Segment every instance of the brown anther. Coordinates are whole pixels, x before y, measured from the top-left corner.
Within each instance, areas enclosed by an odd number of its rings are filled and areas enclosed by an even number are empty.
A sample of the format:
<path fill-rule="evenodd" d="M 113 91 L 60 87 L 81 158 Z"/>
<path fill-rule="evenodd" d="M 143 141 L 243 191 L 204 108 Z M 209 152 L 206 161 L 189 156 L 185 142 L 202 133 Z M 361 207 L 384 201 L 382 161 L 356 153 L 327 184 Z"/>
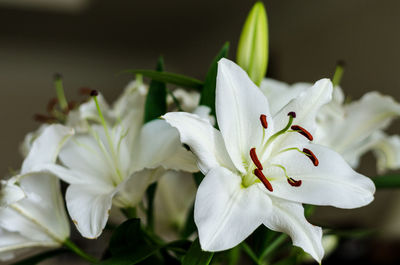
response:
<path fill-rule="evenodd" d="M 54 79 L 57 80 L 58 80 L 62 79 L 62 75 L 59 73 L 55 73 L 54 75 Z"/>
<path fill-rule="evenodd" d="M 298 132 L 302 135 L 306 137 L 310 142 L 311 140 L 312 142 L 313 138 L 312 134 L 302 127 L 298 125 L 295 125 L 291 126 L 291 129 L 296 131 Z"/>
<path fill-rule="evenodd" d="M 289 116 L 293 117 L 291 118 L 296 118 L 296 113 L 294 112 L 289 112 L 288 115 Z"/>
<path fill-rule="evenodd" d="M 256 166 L 258 169 L 263 170 L 263 167 L 258 158 L 256 152 L 256 148 L 252 148 L 250 151 L 250 156 L 253 162 Z"/>
<path fill-rule="evenodd" d="M 47 105 L 47 112 L 51 113 L 54 109 L 57 103 L 58 103 L 58 99 L 57 98 L 54 98 L 50 99 Z"/>
<path fill-rule="evenodd" d="M 268 180 L 264 175 L 261 170 L 257 169 L 256 170 L 255 168 L 254 173 L 258 178 L 270 192 L 273 192 L 273 188 L 271 184 Z"/>
<path fill-rule="evenodd" d="M 79 104 L 75 103 L 77 102 L 71 101 L 69 102 L 68 103 L 68 110 L 72 110 Z"/>
<path fill-rule="evenodd" d="M 312 162 L 313 162 L 314 166 L 318 166 L 319 164 L 319 162 L 317 158 L 312 151 L 306 148 L 303 148 L 303 152 L 307 154 L 307 158 L 308 156 Z"/>
<path fill-rule="evenodd" d="M 33 118 L 34 118 L 35 121 L 43 123 L 52 123 L 57 121 L 56 118 L 53 117 L 40 114 L 35 114 Z"/>
<path fill-rule="evenodd" d="M 82 87 L 80 88 L 79 89 L 79 94 L 84 95 L 90 95 L 90 94 L 92 90 L 91 88 L 87 87 Z"/>
<path fill-rule="evenodd" d="M 298 187 L 301 186 L 302 182 L 301 180 L 296 180 L 292 178 L 288 178 L 287 180 L 290 185 L 294 187 Z"/>
<path fill-rule="evenodd" d="M 268 127 L 267 116 L 263 114 L 261 115 L 260 116 L 260 120 L 262 125 L 264 129 L 267 129 Z"/>
<path fill-rule="evenodd" d="M 90 92 L 90 96 L 98 96 L 98 91 L 97 90 L 93 90 Z"/>

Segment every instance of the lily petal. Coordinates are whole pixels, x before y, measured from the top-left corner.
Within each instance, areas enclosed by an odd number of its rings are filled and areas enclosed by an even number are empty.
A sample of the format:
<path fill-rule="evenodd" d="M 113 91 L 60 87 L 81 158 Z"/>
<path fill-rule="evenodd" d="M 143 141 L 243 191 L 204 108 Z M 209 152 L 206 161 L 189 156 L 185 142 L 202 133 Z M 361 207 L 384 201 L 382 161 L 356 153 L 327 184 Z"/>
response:
<path fill-rule="evenodd" d="M 294 245 L 299 247 L 311 255 L 314 259 L 320 263 L 324 253 L 324 249 L 322 245 L 322 230 L 320 227 L 314 226 L 307 221 L 304 216 L 304 207 L 299 203 L 292 202 L 276 198 L 271 198 L 273 207 L 273 212 L 267 216 L 264 222 L 265 225 L 272 230 L 282 232 L 288 234 L 292 239 Z"/>
<path fill-rule="evenodd" d="M 57 124 L 55 125 L 51 125 L 44 129 L 43 133 L 34 141 L 28 155 L 27 156 L 22 165 L 21 174 L 31 171 L 33 167 L 43 163 L 54 163 L 62 146 L 69 137 L 73 135 L 74 131 L 70 128 Z"/>
<path fill-rule="evenodd" d="M 269 105 L 267 100 L 260 90 L 250 79 L 245 71 L 233 62 L 223 58 L 218 63 L 218 70 L 216 87 L 216 112 L 218 124 L 228 152 L 234 164 L 238 170 L 244 173 L 243 156 L 248 157 L 250 149 L 261 144 L 264 129 L 260 122 L 260 116 L 263 114 L 270 118 Z M 266 132 L 268 136 L 273 129 L 269 128 Z M 268 125 L 272 126 L 273 122 Z"/>
<path fill-rule="evenodd" d="M 156 169 L 145 169 L 134 173 L 118 186 L 116 195 L 115 196 L 113 202 L 114 205 L 121 208 L 132 207 L 136 207 L 138 203 L 142 200 L 144 196 L 146 191 L 150 184 L 156 181 L 167 171 L 160 167 Z"/>
<path fill-rule="evenodd" d="M 2 180 L 1 182 L 0 197 L 0 207 L 4 207 L 8 205 L 12 204 L 26 197 L 26 196 L 24 192 L 19 186 L 15 184 L 17 178 L 10 178 L 12 179 L 6 181 Z"/>
<path fill-rule="evenodd" d="M 149 168 L 154 168 L 159 166 L 166 160 L 175 154 L 178 148 L 182 147 L 179 139 L 179 135 L 177 130 L 171 126 L 164 120 L 154 120 L 147 123 L 143 126 L 140 134 L 139 143 L 139 152 L 137 152 L 137 158 L 136 160 L 138 165 L 135 166 L 135 169 Z"/>
<path fill-rule="evenodd" d="M 133 110 L 136 111 L 141 111 L 142 114 L 144 114 L 144 107 L 146 96 L 148 91 L 148 87 L 141 82 L 135 80 L 128 83 L 120 97 L 117 99 L 113 105 L 113 113 L 116 117 L 121 118 L 123 117 Z M 142 119 L 137 122 L 142 122 Z"/>
<path fill-rule="evenodd" d="M 346 119 L 344 123 L 336 128 L 337 132 L 332 132 L 332 134 L 337 136 L 327 140 L 335 144 L 332 145 L 335 150 L 341 153 L 347 148 L 352 149 L 352 144 L 363 140 L 376 131 L 386 128 L 392 120 L 400 115 L 400 104 L 395 101 L 389 96 L 384 96 L 376 92 L 371 92 L 366 94 L 359 100 L 346 105 L 345 104 Z M 340 133 L 338 132 L 343 132 L 344 129 L 347 134 Z"/>
<path fill-rule="evenodd" d="M 372 181 L 368 178 L 354 171 L 340 155 L 328 148 L 313 144 L 309 144 L 304 147 L 312 151 L 319 161 L 318 167 L 314 165 L 307 156 L 296 151 L 291 151 L 283 153 L 271 159 L 271 163 L 286 166 L 288 176 L 294 179 L 303 181 L 300 187 L 294 187 L 288 184 L 282 170 L 276 167 L 271 167 L 269 172 L 264 172 L 265 176 L 270 176 L 272 179 L 271 183 L 274 189 L 270 196 L 275 196 L 285 199 L 298 202 L 317 205 L 329 205 L 341 208 L 355 208 L 367 205 L 373 200 L 373 195 L 375 191 L 375 187 Z"/>
<path fill-rule="evenodd" d="M 232 248 L 240 243 L 254 231 L 264 220 L 271 212 L 271 200 L 265 193 L 265 189 L 260 185 L 256 184 L 244 189 L 241 184 L 242 180 L 239 176 L 226 169 L 221 167 L 217 167 L 212 169 L 205 177 L 199 187 L 196 197 L 194 218 L 198 228 L 200 243 L 203 250 L 208 251 L 220 251 Z"/>
<path fill-rule="evenodd" d="M 20 176 L 19 181 L 20 186 L 26 195 L 25 198 L 5 208 L 0 208 L 0 225 L 10 231 L 20 232 L 24 236 L 36 240 L 49 240 L 54 241 L 63 242 L 70 234 L 68 219 L 65 212 L 63 199 L 60 190 L 59 180 L 55 176 L 44 173 L 31 173 L 33 174 Z"/>
<path fill-rule="evenodd" d="M 170 170 L 163 175 L 157 183 L 157 187 L 154 199 L 155 214 L 155 229 L 158 234 L 167 240 L 175 240 L 179 238 L 179 231 L 182 229 L 194 201 L 197 187 L 194 181 L 192 174 L 173 171 Z"/>
<path fill-rule="evenodd" d="M 114 164 L 102 141 L 96 139 L 88 135 L 76 135 L 64 146 L 59 155 L 60 160 L 62 164 L 71 169 L 73 176 L 78 174 L 82 177 L 80 182 L 89 182 L 93 179 L 96 183 L 100 181 L 112 185 L 110 176 L 115 175 Z M 49 168 L 55 169 L 54 166 Z M 64 180 L 68 180 L 68 178 L 64 178 Z"/>
<path fill-rule="evenodd" d="M 92 175 L 83 174 L 77 171 L 71 170 L 62 166 L 55 164 L 52 163 L 48 164 L 43 164 L 36 166 L 33 168 L 35 171 L 39 171 L 48 174 L 52 174 L 56 176 L 67 183 L 72 184 L 87 184 L 91 183 L 94 184 L 98 182 L 98 179 L 96 179 L 96 176 Z"/>
<path fill-rule="evenodd" d="M 83 237 L 94 239 L 100 235 L 107 222 L 112 203 L 112 199 L 116 191 L 115 189 L 111 189 L 107 186 L 95 185 L 77 185 L 73 184 L 68 187 L 66 194 L 66 202 L 69 214 L 77 228 Z"/>
<path fill-rule="evenodd" d="M 291 85 L 287 85 L 289 84 L 274 79 L 268 78 L 264 78 L 260 85 L 260 89 L 263 93 L 268 99 L 274 99 L 269 101 L 271 114 L 274 115 L 284 106 L 288 104 L 291 100 L 296 98 L 301 92 L 312 86 L 312 84 L 306 83 L 298 83 Z"/>
<path fill-rule="evenodd" d="M 315 122 L 316 116 L 320 108 L 325 104 L 331 100 L 332 96 L 332 82 L 328 79 L 322 79 L 318 81 L 312 86 L 306 89 L 279 111 L 273 118 L 276 130 L 280 130 L 286 126 L 288 120 L 287 116 L 289 112 L 296 112 L 296 117 L 293 122 L 293 124 L 299 125 L 306 129 L 313 134 L 316 128 L 316 124 Z"/>
<path fill-rule="evenodd" d="M 11 232 L 0 228 L 0 239 L 1 237 L 0 246 L 0 261 L 4 261 L 12 259 L 18 256 L 27 251 L 32 247 L 56 247 L 61 245 L 53 241 L 35 241 L 23 236 L 16 232 Z"/>
<path fill-rule="evenodd" d="M 113 105 L 112 112 L 116 119 L 121 121 L 121 125 L 127 130 L 127 139 L 129 150 L 134 150 L 135 145 L 137 136 L 143 124 L 144 114 L 144 110 L 146 95 L 148 91 L 148 87 L 141 82 L 136 80 L 130 82 L 125 88 L 123 93 L 116 101 Z"/>
<path fill-rule="evenodd" d="M 205 174 L 212 168 L 222 166 L 234 170 L 234 167 L 227 152 L 220 132 L 213 127 L 208 120 L 203 119 L 196 115 L 182 112 L 172 112 L 164 115 L 163 117 L 168 123 L 179 131 L 181 142 L 187 144 L 196 156 L 198 160 L 197 162 L 200 170 Z"/>
<path fill-rule="evenodd" d="M 20 211 L 18 207 L 7 207 L 5 208 L 0 208 L 0 214 L 1 218 L 0 221 L 0 227 L 8 231 L 18 233 L 27 238 L 31 241 L 44 242 L 42 241 L 48 242 L 55 241 L 51 237 L 44 232 L 44 230 L 41 231 L 41 227 L 39 227 L 28 219 L 24 217 L 27 213 Z"/>
<path fill-rule="evenodd" d="M 178 171 L 184 171 L 193 173 L 199 171 L 198 166 L 197 168 L 196 158 L 192 152 L 187 150 L 183 147 L 179 147 L 173 155 L 169 158 L 163 161 L 162 166 L 165 169 L 172 169 Z"/>
<path fill-rule="evenodd" d="M 388 136 L 383 133 L 379 132 L 374 136 L 378 139 L 372 148 L 374 153 L 377 158 L 377 169 L 379 174 L 383 174 L 386 170 L 395 170 L 400 168 L 400 138 L 398 135 Z"/>

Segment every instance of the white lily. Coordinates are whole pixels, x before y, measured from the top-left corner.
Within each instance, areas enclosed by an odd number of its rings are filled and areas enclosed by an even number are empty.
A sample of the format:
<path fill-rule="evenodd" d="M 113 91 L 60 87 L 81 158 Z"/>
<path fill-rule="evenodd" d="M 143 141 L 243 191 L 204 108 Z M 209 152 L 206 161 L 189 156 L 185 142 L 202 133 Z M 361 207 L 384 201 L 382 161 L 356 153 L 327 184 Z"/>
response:
<path fill-rule="evenodd" d="M 122 117 L 128 118 L 132 116 L 138 117 L 142 114 L 135 112 L 139 112 L 143 113 L 144 109 L 145 98 L 148 88 L 139 80 L 135 80 L 128 83 L 120 97 L 119 97 L 111 108 L 100 92 L 97 97 L 98 103 L 103 113 L 104 117 L 109 123 L 113 123 Z M 66 126 L 72 127 L 78 132 L 88 132 L 90 123 L 102 124 L 94 101 L 91 99 L 83 103 L 76 109 L 69 112 L 67 119 Z M 29 138 L 25 140 L 25 142 L 29 140 Z"/>
<path fill-rule="evenodd" d="M 178 88 L 173 91 L 173 94 L 176 100 L 178 100 L 183 111 L 188 112 L 193 112 L 199 105 L 200 97 L 200 93 L 196 91 L 188 91 L 181 88 Z M 167 100 L 167 104 L 169 105 L 173 105 L 174 101 L 171 95 L 169 94 L 168 93 Z"/>
<path fill-rule="evenodd" d="M 169 170 L 198 171 L 193 154 L 185 149 L 180 142 L 177 130 L 169 126 L 164 120 L 156 120 L 143 124 L 143 118 L 145 94 L 128 87 L 112 109 L 107 112 L 110 116 L 114 115 L 117 122 L 110 126 L 111 122 L 102 113 L 99 101 L 95 104 L 101 124 L 88 124 L 88 132 L 76 133 L 58 154 L 62 166 L 51 164 L 43 165 L 42 169 L 48 170 L 70 184 L 66 193 L 66 202 L 69 213 L 78 230 L 86 238 L 97 238 L 102 232 L 107 222 L 112 204 L 121 208 L 134 207 L 141 201 L 148 186 Z"/>
<path fill-rule="evenodd" d="M 333 148 L 338 152 L 355 168 L 358 166 L 360 157 L 369 150 L 381 150 L 388 161 L 391 160 L 398 163 L 389 165 L 389 167 L 383 167 L 382 156 L 378 156 L 378 167 L 380 172 L 390 169 L 400 168 L 399 160 L 394 158 L 393 155 L 399 156 L 400 152 L 399 145 L 390 145 L 382 149 L 377 140 L 380 138 L 381 143 L 385 137 L 380 133 L 389 126 L 392 120 L 400 115 L 400 105 L 388 96 L 384 96 L 376 92 L 368 92 L 361 99 L 341 106 L 343 110 L 343 115 L 339 116 L 334 116 L 330 115 L 325 119 L 319 120 L 319 134 L 316 140 L 320 143 Z M 385 141 L 389 141 L 388 137 Z"/>
<path fill-rule="evenodd" d="M 155 229 L 156 233 L 166 240 L 170 241 L 179 238 L 187 218 L 190 213 L 192 205 L 194 201 L 197 188 L 192 174 L 187 173 L 180 171 L 168 171 L 159 179 L 154 199 L 154 215 Z M 214 126 L 215 122 L 215 118 L 210 115 L 211 110 L 208 106 L 199 105 L 200 94 L 194 91 L 188 92 L 182 89 L 178 89 L 173 92 L 179 102 L 182 109 L 187 112 L 190 112 L 210 121 Z M 171 99 L 167 101 L 171 106 L 173 102 Z"/>
<path fill-rule="evenodd" d="M 72 130 L 60 125 L 52 125 L 45 128 L 38 138 L 34 141 L 27 156 L 22 166 L 20 174 L 6 181 L 2 181 L 3 187 L 0 199 L 1 203 L 0 212 L 0 259 L 4 260 L 13 258 L 19 254 L 33 247 L 60 247 L 69 236 L 70 232 L 69 223 L 65 210 L 60 188 L 59 181 L 56 177 L 48 173 L 40 172 L 35 169 L 36 166 L 43 163 L 54 163 L 58 153 L 65 140 L 73 134 Z"/>
<path fill-rule="evenodd" d="M 372 201 L 375 188 L 371 180 L 353 171 L 339 154 L 327 148 L 310 143 L 315 127 L 314 121 L 319 108 L 330 100 L 332 89 L 331 81 L 325 79 L 319 81 L 312 87 L 302 93 L 283 108 L 276 115 L 271 116 L 267 99 L 241 68 L 227 59 L 221 59 L 218 65 L 216 100 L 216 113 L 220 131 L 216 130 L 208 121 L 192 114 L 184 113 L 169 113 L 163 116 L 167 122 L 178 129 L 182 142 L 189 145 L 198 160 L 198 166 L 205 176 L 197 192 L 195 203 L 195 221 L 198 228 L 200 243 L 203 250 L 212 251 L 219 251 L 231 248 L 240 243 L 262 223 L 272 230 L 284 232 L 291 236 L 294 245 L 301 247 L 318 261 L 322 260 L 323 252 L 321 243 L 322 229 L 309 224 L 305 218 L 302 203 L 321 205 L 330 205 L 343 208 L 353 208 L 365 205 Z"/>
<path fill-rule="evenodd" d="M 360 157 L 367 152 L 371 150 L 377 155 L 377 166 L 378 172 L 382 173 L 390 168 L 391 170 L 400 168 L 400 138 L 396 136 L 389 137 L 382 133 L 385 128 L 389 126 L 392 120 L 400 115 L 400 104 L 393 100 L 391 97 L 382 95 L 376 92 L 371 92 L 367 93 L 359 100 L 348 103 L 344 103 L 344 96 L 340 87 L 335 87 L 333 91 L 333 100 L 321 108 L 317 116 L 317 130 L 315 136 L 315 142 L 329 147 L 340 153 L 350 165 L 354 168 L 358 166 Z M 303 91 L 312 84 L 302 83 L 298 83 L 291 86 L 275 80 L 269 79 L 264 79 L 260 88 L 267 97 L 273 98 L 272 109 L 273 115 L 280 108 L 284 106 L 291 100 L 295 98 Z"/>

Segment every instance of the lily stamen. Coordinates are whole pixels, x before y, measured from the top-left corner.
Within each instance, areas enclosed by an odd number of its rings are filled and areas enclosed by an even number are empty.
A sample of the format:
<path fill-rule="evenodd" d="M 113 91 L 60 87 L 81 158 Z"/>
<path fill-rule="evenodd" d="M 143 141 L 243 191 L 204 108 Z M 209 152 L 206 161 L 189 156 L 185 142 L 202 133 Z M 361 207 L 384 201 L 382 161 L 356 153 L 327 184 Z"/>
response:
<path fill-rule="evenodd" d="M 250 151 L 250 156 L 253 162 L 256 166 L 258 169 L 263 170 L 263 167 L 258 158 L 256 152 L 256 148 L 252 148 Z"/>
<path fill-rule="evenodd" d="M 268 127 L 267 116 L 263 114 L 261 115 L 260 116 L 260 120 L 262 125 L 264 129 L 267 129 Z"/>
<path fill-rule="evenodd" d="M 312 151 L 306 148 L 303 148 L 303 152 L 307 154 L 307 158 L 308 156 L 312 162 L 313 162 L 314 166 L 318 166 L 319 165 L 319 161 Z"/>
<path fill-rule="evenodd" d="M 297 187 L 301 186 L 302 182 L 301 180 L 296 180 L 288 176 L 286 169 L 284 166 L 277 164 L 272 164 L 272 166 L 278 167 L 282 169 L 286 178 L 288 182 L 291 186 Z"/>
<path fill-rule="evenodd" d="M 299 133 L 305 137 L 310 141 L 314 140 L 313 139 L 313 138 L 312 134 L 302 127 L 298 125 L 294 125 L 290 127 L 292 128 L 291 129 Z"/>
<path fill-rule="evenodd" d="M 123 179 L 122 175 L 119 169 L 119 161 L 109 130 L 108 126 L 104 117 L 102 113 L 100 105 L 97 96 L 98 98 L 99 92 L 96 90 L 91 90 L 90 95 L 93 99 L 95 103 L 98 114 L 105 133 L 107 141 L 109 146 L 109 150 L 111 151 L 111 155 L 112 159 L 113 160 L 115 165 L 118 165 L 115 168 L 116 174 L 120 179 L 121 180 Z M 106 149 L 107 150 L 99 139 L 100 139 L 98 135 L 94 137 L 97 139 L 97 140 L 101 149 L 103 150 L 103 153 L 108 157 Z"/>
<path fill-rule="evenodd" d="M 281 130 L 277 132 L 269 138 L 265 145 L 263 150 L 262 153 L 264 153 L 266 149 L 270 144 L 272 142 L 279 136 L 287 132 L 288 130 L 291 126 L 293 122 L 293 120 L 296 116 L 296 113 L 294 112 L 288 112 L 289 120 L 286 126 Z"/>
<path fill-rule="evenodd" d="M 261 170 L 259 170 L 258 168 L 253 171 L 254 173 L 257 177 L 264 185 L 270 192 L 273 192 L 273 188 L 271 184 L 268 180 L 264 175 Z"/>
<path fill-rule="evenodd" d="M 296 180 L 292 178 L 288 178 L 287 180 L 290 185 L 294 187 L 298 187 L 301 186 L 302 182 L 302 180 Z"/>

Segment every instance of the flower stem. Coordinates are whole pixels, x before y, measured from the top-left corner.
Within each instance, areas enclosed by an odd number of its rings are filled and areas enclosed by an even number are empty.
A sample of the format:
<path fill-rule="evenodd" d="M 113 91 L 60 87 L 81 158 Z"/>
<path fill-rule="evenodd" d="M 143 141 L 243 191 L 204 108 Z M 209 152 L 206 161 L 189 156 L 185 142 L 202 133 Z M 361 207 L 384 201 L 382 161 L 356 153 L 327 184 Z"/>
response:
<path fill-rule="evenodd" d="M 98 263 L 98 260 L 90 255 L 86 253 L 76 245 L 68 238 L 64 241 L 63 245 L 82 258 L 92 263 Z"/>
<path fill-rule="evenodd" d="M 260 261 L 258 260 L 257 256 L 251 248 L 246 242 L 243 242 L 241 245 L 241 246 L 248 256 L 252 259 L 255 264 L 260 265 Z"/>
<path fill-rule="evenodd" d="M 178 110 L 179 111 L 183 111 L 183 110 L 178 99 L 176 98 L 174 94 L 171 90 L 167 88 L 167 93 L 172 97 L 173 101 L 176 106 Z"/>
<path fill-rule="evenodd" d="M 131 218 L 135 218 L 137 217 L 136 212 L 136 208 L 132 207 L 125 207 L 127 208 L 122 208 L 120 209 L 123 214 L 124 214 L 126 218 L 131 219 Z"/>
<path fill-rule="evenodd" d="M 282 234 L 278 237 L 266 248 L 264 250 L 260 256 L 260 259 L 261 261 L 265 259 L 265 257 L 275 250 L 276 249 L 287 239 L 287 235 L 286 234 Z"/>

